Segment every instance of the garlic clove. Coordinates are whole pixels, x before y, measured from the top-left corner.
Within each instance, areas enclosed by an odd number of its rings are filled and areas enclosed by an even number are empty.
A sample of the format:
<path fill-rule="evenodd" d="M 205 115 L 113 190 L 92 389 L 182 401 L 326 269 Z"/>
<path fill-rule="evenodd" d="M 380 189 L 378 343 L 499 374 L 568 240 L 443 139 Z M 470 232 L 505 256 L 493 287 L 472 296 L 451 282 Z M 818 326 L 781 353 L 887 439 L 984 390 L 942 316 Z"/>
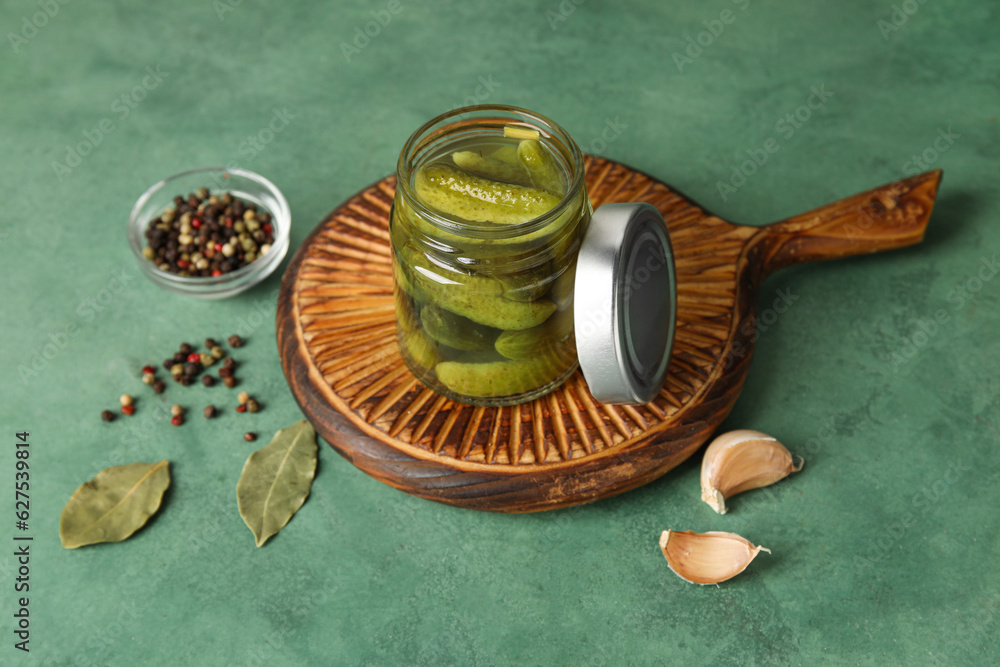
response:
<path fill-rule="evenodd" d="M 756 546 L 741 536 L 733 533 L 715 531 L 703 532 L 665 530 L 660 537 L 660 547 L 672 571 L 686 581 L 702 585 L 715 584 L 728 580 L 743 572 L 761 550 L 771 553 L 769 549 L 761 546 Z"/>
<path fill-rule="evenodd" d="M 725 500 L 744 491 L 767 486 L 782 479 L 791 473 L 801 470 L 803 462 L 800 458 L 797 466 L 788 450 L 774 438 L 758 431 L 748 430 L 736 430 L 724 434 L 714 439 L 705 451 L 701 469 L 701 498 L 719 514 L 726 514 Z"/>

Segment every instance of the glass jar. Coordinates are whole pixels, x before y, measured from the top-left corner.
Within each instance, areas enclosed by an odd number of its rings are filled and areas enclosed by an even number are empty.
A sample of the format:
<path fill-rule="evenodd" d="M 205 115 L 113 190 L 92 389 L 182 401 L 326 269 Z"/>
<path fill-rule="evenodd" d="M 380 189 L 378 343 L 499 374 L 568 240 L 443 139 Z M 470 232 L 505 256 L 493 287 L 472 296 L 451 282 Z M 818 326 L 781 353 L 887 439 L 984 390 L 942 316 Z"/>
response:
<path fill-rule="evenodd" d="M 398 340 L 404 361 L 419 380 L 432 389 L 459 402 L 481 405 L 511 405 L 541 396 L 562 384 L 577 368 L 573 321 L 574 278 L 577 253 L 592 212 L 585 185 L 582 152 L 565 130 L 545 117 L 516 107 L 493 105 L 457 109 L 435 118 L 416 131 L 404 145 L 397 167 L 397 184 L 390 224 Z"/>

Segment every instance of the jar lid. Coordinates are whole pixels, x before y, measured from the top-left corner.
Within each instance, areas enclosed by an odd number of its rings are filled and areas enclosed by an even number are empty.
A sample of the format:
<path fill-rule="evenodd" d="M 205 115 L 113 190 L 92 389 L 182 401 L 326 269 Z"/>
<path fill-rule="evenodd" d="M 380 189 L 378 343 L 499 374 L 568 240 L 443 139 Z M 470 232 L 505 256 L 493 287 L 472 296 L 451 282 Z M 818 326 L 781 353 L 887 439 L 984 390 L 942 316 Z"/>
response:
<path fill-rule="evenodd" d="M 646 203 L 604 204 L 595 210 L 583 239 L 577 262 L 574 293 L 574 319 L 577 353 L 583 374 L 595 399 L 607 404 L 642 404 L 651 401 L 659 392 L 666 377 L 676 323 L 675 274 L 673 255 L 665 222 L 657 209 Z"/>

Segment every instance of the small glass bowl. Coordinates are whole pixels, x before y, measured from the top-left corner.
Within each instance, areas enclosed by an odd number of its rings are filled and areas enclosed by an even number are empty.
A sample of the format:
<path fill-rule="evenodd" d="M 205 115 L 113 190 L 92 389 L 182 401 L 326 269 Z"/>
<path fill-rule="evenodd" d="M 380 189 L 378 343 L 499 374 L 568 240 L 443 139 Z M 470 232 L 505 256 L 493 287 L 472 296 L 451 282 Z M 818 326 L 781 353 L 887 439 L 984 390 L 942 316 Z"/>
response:
<path fill-rule="evenodd" d="M 172 292 L 204 299 L 221 299 L 236 295 L 263 281 L 278 267 L 288 251 L 291 220 L 290 210 L 286 199 L 275 185 L 265 178 L 251 171 L 218 167 L 209 167 L 182 172 L 158 182 L 141 195 L 133 207 L 128 222 L 129 242 L 143 272 L 155 284 Z M 145 232 L 150 222 L 160 216 L 165 209 L 173 206 L 173 198 L 177 195 L 184 196 L 204 186 L 213 194 L 231 193 L 235 197 L 254 204 L 271 214 L 274 240 L 269 251 L 248 265 L 217 277 L 186 277 L 161 270 L 141 254 L 147 243 Z"/>

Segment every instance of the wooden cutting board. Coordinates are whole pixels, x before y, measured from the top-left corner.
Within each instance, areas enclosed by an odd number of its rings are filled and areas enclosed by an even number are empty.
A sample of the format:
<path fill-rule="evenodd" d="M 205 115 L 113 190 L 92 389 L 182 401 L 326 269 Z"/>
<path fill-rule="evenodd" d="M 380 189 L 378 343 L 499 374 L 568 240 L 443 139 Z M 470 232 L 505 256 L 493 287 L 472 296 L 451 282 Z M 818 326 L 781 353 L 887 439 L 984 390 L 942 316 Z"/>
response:
<path fill-rule="evenodd" d="M 595 157 L 586 158 L 587 185 L 594 208 L 606 202 L 646 201 L 660 209 L 668 226 L 677 264 L 677 325 L 673 354 L 665 385 L 653 403 L 634 407 L 602 405 L 593 399 L 579 370 L 556 392 L 524 404 L 502 408 L 466 406 L 440 396 L 420 384 L 403 363 L 396 346 L 388 218 L 396 180 L 390 176 L 357 193 L 327 216 L 300 247 L 284 275 L 277 313 L 278 344 L 285 376 L 304 413 L 324 438 L 348 460 L 378 480 L 417 496 L 466 508 L 510 512 L 530 512 L 574 505 L 621 493 L 653 481 L 692 455 L 710 436 L 734 405 L 746 378 L 754 346 L 757 287 L 767 275 L 792 264 L 888 250 L 921 242 L 942 174 L 939 169 L 880 187 L 768 226 L 737 226 L 712 215 L 662 182 L 619 163 Z"/>

